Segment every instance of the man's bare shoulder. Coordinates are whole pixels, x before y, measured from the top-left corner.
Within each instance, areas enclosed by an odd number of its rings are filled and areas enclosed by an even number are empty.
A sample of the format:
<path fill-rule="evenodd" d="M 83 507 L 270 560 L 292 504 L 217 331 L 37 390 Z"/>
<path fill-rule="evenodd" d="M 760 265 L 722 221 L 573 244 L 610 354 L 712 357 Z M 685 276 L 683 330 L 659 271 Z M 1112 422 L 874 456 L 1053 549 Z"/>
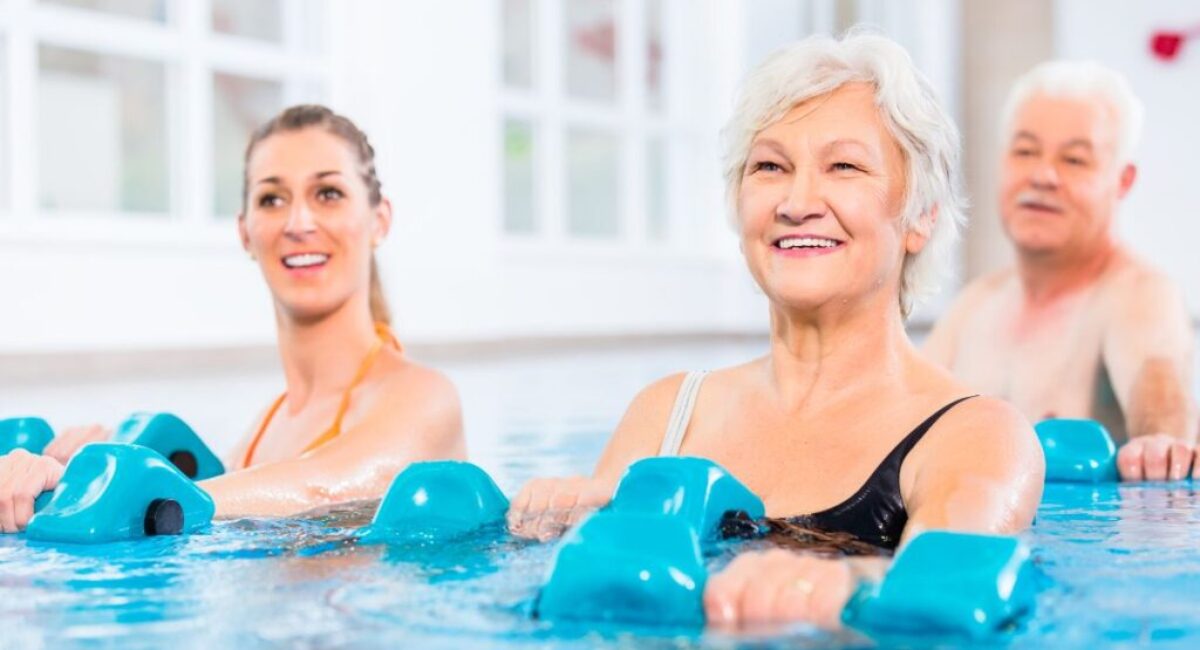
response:
<path fill-rule="evenodd" d="M 1146 260 L 1127 251 L 1121 251 L 1104 279 L 1106 291 L 1118 299 L 1117 305 L 1126 304 L 1128 300 L 1135 299 L 1140 301 L 1149 296 L 1175 297 L 1180 295 L 1180 289 L 1170 276 Z"/>
<path fill-rule="evenodd" d="M 971 281 L 961 290 L 951 306 L 951 311 L 964 312 L 973 312 L 983 305 L 997 298 L 1011 287 L 1016 278 L 1015 268 L 1009 267 L 990 272 L 980 276 Z"/>

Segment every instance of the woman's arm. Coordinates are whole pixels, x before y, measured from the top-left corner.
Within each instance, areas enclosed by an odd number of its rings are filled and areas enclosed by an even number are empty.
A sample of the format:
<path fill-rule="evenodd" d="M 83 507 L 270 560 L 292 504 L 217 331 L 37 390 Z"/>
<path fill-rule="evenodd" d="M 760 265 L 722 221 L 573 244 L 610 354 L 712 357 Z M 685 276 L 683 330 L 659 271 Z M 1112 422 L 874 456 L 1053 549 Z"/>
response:
<path fill-rule="evenodd" d="M 358 422 L 348 427 L 337 437 L 308 454 L 295 459 L 256 466 L 205 481 L 200 484 L 215 499 L 218 517 L 247 516 L 282 516 L 337 502 L 381 496 L 397 473 L 413 461 L 437 459 L 464 459 L 466 455 L 458 395 L 450 381 L 435 371 L 415 367 L 402 379 L 381 387 L 385 394 L 376 400 L 376 406 Z"/>
<path fill-rule="evenodd" d="M 974 398 L 948 411 L 909 456 L 913 477 L 905 501 L 909 516 L 902 545 L 924 530 L 945 529 L 966 532 L 1007 534 L 1018 532 L 1030 526 L 1041 496 L 1045 460 L 1031 426 L 1010 404 L 990 398 Z M 839 628 L 841 612 L 860 580 L 881 580 L 891 561 L 877 558 L 827 560 L 780 549 L 741 554 L 722 572 L 710 578 L 705 590 L 705 613 L 711 624 L 722 626 L 803 620 L 830 629 Z"/>

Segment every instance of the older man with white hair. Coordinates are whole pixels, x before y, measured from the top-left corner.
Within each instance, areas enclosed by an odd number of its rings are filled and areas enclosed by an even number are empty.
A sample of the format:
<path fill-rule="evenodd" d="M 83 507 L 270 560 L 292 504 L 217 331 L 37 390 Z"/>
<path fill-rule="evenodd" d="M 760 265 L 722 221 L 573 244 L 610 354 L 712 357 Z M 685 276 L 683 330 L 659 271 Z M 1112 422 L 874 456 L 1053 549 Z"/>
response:
<path fill-rule="evenodd" d="M 1134 184 L 1138 171 L 1131 158 L 1143 122 L 1143 108 L 1120 73 L 1093 63 L 1056 61 L 1037 66 L 1016 82 L 1005 108 L 1005 147 L 999 200 L 1003 226 L 1016 251 L 1015 265 L 973 281 L 935 327 L 924 350 L 977 390 L 1010 400 L 1031 420 L 1056 417 L 1093 418 L 1105 424 L 1124 445 L 1117 458 L 1124 480 L 1178 480 L 1192 472 L 1196 416 L 1189 390 L 1193 347 L 1190 320 L 1178 290 L 1166 276 L 1130 252 L 1119 240 L 1114 226 L 1119 206 Z"/>

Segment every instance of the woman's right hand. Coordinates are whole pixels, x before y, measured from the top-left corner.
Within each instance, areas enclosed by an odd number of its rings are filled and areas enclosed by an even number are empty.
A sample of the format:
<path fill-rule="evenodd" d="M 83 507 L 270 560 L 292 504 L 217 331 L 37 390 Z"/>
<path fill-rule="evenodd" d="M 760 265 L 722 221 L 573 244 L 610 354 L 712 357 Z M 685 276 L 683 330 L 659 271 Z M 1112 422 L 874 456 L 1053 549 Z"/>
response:
<path fill-rule="evenodd" d="M 544 541 L 560 536 L 565 530 L 610 501 L 613 493 L 613 486 L 607 482 L 584 476 L 534 479 L 525 485 L 511 503 L 507 518 L 510 531 L 516 536 Z"/>
<path fill-rule="evenodd" d="M 57 434 L 45 448 L 42 453 L 62 463 L 66 464 L 79 448 L 88 443 L 108 440 L 112 433 L 112 430 L 99 424 L 68 427 Z"/>
<path fill-rule="evenodd" d="M 34 501 L 42 492 L 53 489 L 61 480 L 64 470 L 64 464 L 48 456 L 33 454 L 23 449 L 16 449 L 0 457 L 0 533 L 16 533 L 24 529 L 33 515 Z"/>

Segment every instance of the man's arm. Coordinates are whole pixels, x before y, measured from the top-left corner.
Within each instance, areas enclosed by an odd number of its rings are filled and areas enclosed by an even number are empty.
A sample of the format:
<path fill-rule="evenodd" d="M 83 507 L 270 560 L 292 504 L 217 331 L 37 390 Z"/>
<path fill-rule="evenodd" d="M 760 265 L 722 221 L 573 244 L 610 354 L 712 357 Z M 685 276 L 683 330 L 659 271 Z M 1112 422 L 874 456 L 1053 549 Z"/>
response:
<path fill-rule="evenodd" d="M 1103 360 L 1124 415 L 1131 442 L 1120 451 L 1118 464 L 1122 477 L 1128 480 L 1177 480 L 1187 475 L 1192 465 L 1191 444 L 1195 441 L 1197 419 L 1194 402 L 1190 393 L 1193 344 L 1190 318 L 1179 293 L 1169 280 L 1157 272 L 1142 270 L 1124 279 L 1110 313 L 1102 350 Z"/>
<path fill-rule="evenodd" d="M 1143 271 L 1125 281 L 1109 315 L 1102 351 L 1104 363 L 1126 420 L 1127 429 L 1131 438 L 1158 433 L 1164 433 L 1190 443 L 1195 439 L 1196 418 L 1194 404 L 1190 394 L 1193 341 L 1190 318 L 1178 291 L 1164 275 L 1150 271 Z"/>

